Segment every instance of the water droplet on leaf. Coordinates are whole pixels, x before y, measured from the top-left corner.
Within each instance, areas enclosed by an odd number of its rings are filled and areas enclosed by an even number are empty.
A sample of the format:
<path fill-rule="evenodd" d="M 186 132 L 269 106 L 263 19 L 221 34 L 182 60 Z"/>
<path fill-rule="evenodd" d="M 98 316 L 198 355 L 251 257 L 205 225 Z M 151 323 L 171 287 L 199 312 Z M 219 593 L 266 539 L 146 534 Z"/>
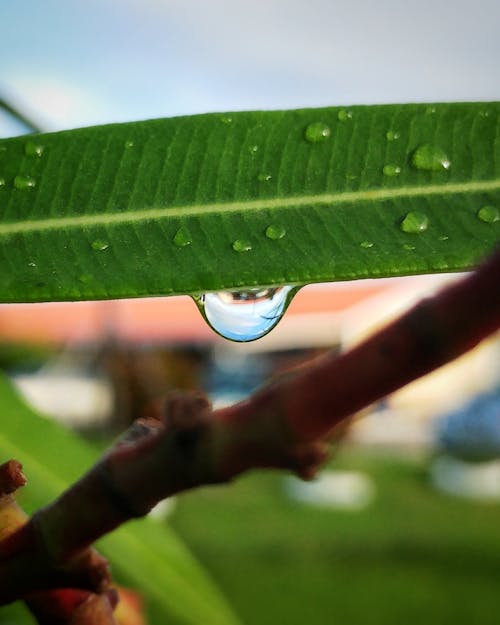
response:
<path fill-rule="evenodd" d="M 266 237 L 272 240 L 278 240 L 283 238 L 286 234 L 286 229 L 282 226 L 278 224 L 271 224 L 266 228 L 265 233 Z"/>
<path fill-rule="evenodd" d="M 96 251 L 102 251 L 106 250 L 109 246 L 108 242 L 105 241 L 100 239 L 96 239 L 98 240 L 94 240 L 91 244 L 92 249 Z"/>
<path fill-rule="evenodd" d="M 32 268 L 36 268 L 37 265 L 36 264 L 34 261 L 30 261 L 28 264 L 28 266 Z"/>
<path fill-rule="evenodd" d="M 414 152 L 411 159 L 412 164 L 416 169 L 430 171 L 437 171 L 448 170 L 451 164 L 451 163 L 446 153 L 440 148 L 429 144 L 425 144 L 418 147 Z"/>
<path fill-rule="evenodd" d="M 403 220 L 400 225 L 400 229 L 404 232 L 408 233 L 417 234 L 427 230 L 428 226 L 428 218 L 426 214 L 421 212 L 416 211 L 412 211 L 407 214 Z"/>
<path fill-rule="evenodd" d="M 308 142 L 313 143 L 319 143 L 325 141 L 329 137 L 331 133 L 330 129 L 328 125 L 320 121 L 318 121 L 308 125 L 305 131 L 305 137 Z"/>
<path fill-rule="evenodd" d="M 394 141 L 400 138 L 400 133 L 397 131 L 393 130 L 390 130 L 386 132 L 386 137 L 388 141 Z"/>
<path fill-rule="evenodd" d="M 383 167 L 383 174 L 387 176 L 392 177 L 399 175 L 401 171 L 401 168 L 397 165 L 392 164 L 388 164 Z"/>
<path fill-rule="evenodd" d="M 124 146 L 125 144 L 125 148 L 129 149 L 134 147 L 135 145 L 134 141 L 132 140 L 126 140 Z"/>
<path fill-rule="evenodd" d="M 190 245 L 192 242 L 192 238 L 189 232 L 185 227 L 180 227 L 177 231 L 173 239 L 174 244 L 178 247 L 184 247 Z"/>
<path fill-rule="evenodd" d="M 222 115 L 221 118 L 220 117 L 222 123 L 226 124 L 230 124 L 234 121 L 233 120 L 232 116 L 228 115 Z"/>
<path fill-rule="evenodd" d="M 352 119 L 353 115 L 352 111 L 351 111 L 343 109 L 339 111 L 337 116 L 339 121 L 340 121 L 344 122 Z"/>
<path fill-rule="evenodd" d="M 271 174 L 265 173 L 260 173 L 259 175 L 258 173 L 257 179 L 261 182 L 266 182 L 272 179 L 272 178 Z"/>
<path fill-rule="evenodd" d="M 241 239 L 237 239 L 232 243 L 232 247 L 234 251 L 239 252 L 245 252 L 249 251 L 253 248 L 252 247 L 251 243 L 247 240 Z"/>
<path fill-rule="evenodd" d="M 253 155 L 257 153 L 259 149 L 259 147 L 257 144 L 253 144 L 248 147 L 248 150 L 251 155 Z"/>
<path fill-rule="evenodd" d="M 261 288 L 252 288 L 247 290 L 206 293 L 195 300 L 206 321 L 217 333 L 230 340 L 244 342 L 255 340 L 265 335 L 279 322 L 292 298 L 295 291 L 294 287 L 288 286 L 283 287 Z"/>
<path fill-rule="evenodd" d="M 360 247 L 365 248 L 363 249 L 368 249 L 373 247 L 374 245 L 374 243 L 366 240 L 360 243 Z"/>
<path fill-rule="evenodd" d="M 36 186 L 36 182 L 33 177 L 27 176 L 19 175 L 14 178 L 13 184 L 15 188 L 19 190 L 23 190 L 32 188 Z"/>
<path fill-rule="evenodd" d="M 438 240 L 443 241 L 449 240 L 449 236 L 447 235 L 442 235 L 438 237 Z"/>
<path fill-rule="evenodd" d="M 500 213 L 498 208 L 492 205 L 488 205 L 482 207 L 477 214 L 478 218 L 483 222 L 491 224 L 500 220 Z"/>
<path fill-rule="evenodd" d="M 433 105 L 431 105 L 427 107 L 425 111 L 426 115 L 432 115 L 436 113 L 436 107 Z"/>
<path fill-rule="evenodd" d="M 1 187 L 5 186 L 6 182 L 4 178 L 0 177 L 0 187 Z"/>
<path fill-rule="evenodd" d="M 43 146 L 32 141 L 30 141 L 25 144 L 25 153 L 28 157 L 29 156 L 41 157 L 43 153 L 44 149 L 44 147 Z"/>
<path fill-rule="evenodd" d="M 410 244 L 404 244 L 403 247 L 405 250 L 409 251 L 413 251 L 417 248 L 414 245 Z"/>

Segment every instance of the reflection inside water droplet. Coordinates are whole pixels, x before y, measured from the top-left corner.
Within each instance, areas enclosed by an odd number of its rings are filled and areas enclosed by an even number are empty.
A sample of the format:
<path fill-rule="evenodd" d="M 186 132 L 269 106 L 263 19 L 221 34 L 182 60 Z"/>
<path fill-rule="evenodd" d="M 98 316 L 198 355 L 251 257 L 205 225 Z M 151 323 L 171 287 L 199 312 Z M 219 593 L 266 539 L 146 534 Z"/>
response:
<path fill-rule="evenodd" d="M 266 334 L 279 322 L 298 288 L 290 286 L 281 287 L 255 288 L 239 291 L 227 291 L 206 293 L 195 299 L 202 314 L 210 326 L 219 334 L 225 338 L 240 342 L 247 342 L 260 338 Z"/>
<path fill-rule="evenodd" d="M 184 227 L 180 227 L 177 231 L 173 239 L 174 244 L 178 247 L 184 247 L 190 245 L 192 242 L 192 238 L 188 230 Z"/>

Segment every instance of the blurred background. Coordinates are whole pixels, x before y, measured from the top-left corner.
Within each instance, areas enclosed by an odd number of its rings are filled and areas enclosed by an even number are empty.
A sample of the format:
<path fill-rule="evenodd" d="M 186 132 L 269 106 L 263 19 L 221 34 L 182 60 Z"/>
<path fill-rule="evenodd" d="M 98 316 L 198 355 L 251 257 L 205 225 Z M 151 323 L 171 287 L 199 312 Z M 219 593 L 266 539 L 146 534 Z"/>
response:
<path fill-rule="evenodd" d="M 228 487 L 190 493 L 155 513 L 177 530 L 225 592 L 245 624 L 329 625 L 422 623 L 441 624 L 499 623 L 498 588 L 500 577 L 500 341 L 495 336 L 467 356 L 394 394 L 362 414 L 320 478 L 310 485 L 276 475 L 253 474 Z M 215 1 L 189 0 L 1 0 L 0 15 L 0 138 L 30 131 L 30 125 L 47 131 L 104 123 L 216 111 L 304 107 L 369 103 L 500 99 L 500 5 L 497 0 L 422 0 L 418 3 L 317 0 Z M 457 277 L 444 275 L 308 286 L 298 291 L 283 320 L 268 336 L 249 344 L 229 343 L 209 329 L 189 297 L 34 305 L 0 305 L 0 365 L 21 392 L 39 410 L 102 446 L 139 414 L 146 403 L 173 388 L 202 388 L 218 406 L 241 399 L 271 376 L 328 349 L 342 351 L 424 296 Z M 10 114 L 9 106 L 26 116 L 28 124 Z"/>

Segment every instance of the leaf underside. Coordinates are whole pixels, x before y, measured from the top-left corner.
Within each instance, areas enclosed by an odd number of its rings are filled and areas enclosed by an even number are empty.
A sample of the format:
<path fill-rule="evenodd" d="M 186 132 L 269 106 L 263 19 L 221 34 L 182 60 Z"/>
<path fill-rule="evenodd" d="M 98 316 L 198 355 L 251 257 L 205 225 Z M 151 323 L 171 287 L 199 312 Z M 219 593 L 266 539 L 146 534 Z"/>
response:
<path fill-rule="evenodd" d="M 234 625 L 238 622 L 222 597 L 186 548 L 165 523 L 145 519 L 127 524 L 104 538 L 97 547 L 110 559 L 116 581 L 133 587 L 145 596 L 151 623 L 167 622 L 177 625 Z M 22 402 L 5 378 L 0 374 L 0 407 L 2 414 L 2 430 L 0 434 L 0 464 L 12 457 L 22 461 L 29 484 L 19 492 L 20 503 L 29 512 L 52 501 L 96 461 L 97 455 L 94 449 L 62 426 L 38 415 Z"/>
<path fill-rule="evenodd" d="M 500 233 L 500 220 L 478 218 L 481 207 L 500 208 L 500 103 L 458 103 L 389 105 L 201 115 L 88 128 L 0 141 L 0 248 L 0 302 L 98 299 L 202 292 L 215 290 L 463 270 L 471 267 L 496 246 Z M 423 145 L 447 156 L 449 167 L 418 169 L 414 154 Z M 403 231 L 400 225 L 410 211 L 425 215 L 427 227 L 419 233 Z M 314 123 L 329 129 L 315 142 L 307 141 L 307 128 Z M 386 164 L 394 175 L 383 173 Z"/>

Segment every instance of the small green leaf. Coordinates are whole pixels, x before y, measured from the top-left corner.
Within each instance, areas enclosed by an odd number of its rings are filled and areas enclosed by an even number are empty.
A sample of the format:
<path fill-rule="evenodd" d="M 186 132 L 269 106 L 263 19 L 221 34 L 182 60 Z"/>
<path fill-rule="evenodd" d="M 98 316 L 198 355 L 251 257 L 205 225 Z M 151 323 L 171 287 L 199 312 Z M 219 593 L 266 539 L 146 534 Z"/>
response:
<path fill-rule="evenodd" d="M 387 105 L 202 115 L 112 125 L 30 136 L 0 141 L 0 232 L 0 301 L 79 300 L 229 290 L 255 287 L 469 269 L 496 246 L 500 236 L 500 219 L 485 225 L 477 213 L 485 206 L 500 208 L 500 102 L 475 103 Z M 403 252 L 410 235 L 399 227 L 407 213 L 425 213 L 429 226 L 420 234 L 414 255 Z M 270 224 L 280 224 L 287 235 L 277 241 L 265 235 Z M 374 243 L 368 255 L 360 244 L 363 240 Z"/>

